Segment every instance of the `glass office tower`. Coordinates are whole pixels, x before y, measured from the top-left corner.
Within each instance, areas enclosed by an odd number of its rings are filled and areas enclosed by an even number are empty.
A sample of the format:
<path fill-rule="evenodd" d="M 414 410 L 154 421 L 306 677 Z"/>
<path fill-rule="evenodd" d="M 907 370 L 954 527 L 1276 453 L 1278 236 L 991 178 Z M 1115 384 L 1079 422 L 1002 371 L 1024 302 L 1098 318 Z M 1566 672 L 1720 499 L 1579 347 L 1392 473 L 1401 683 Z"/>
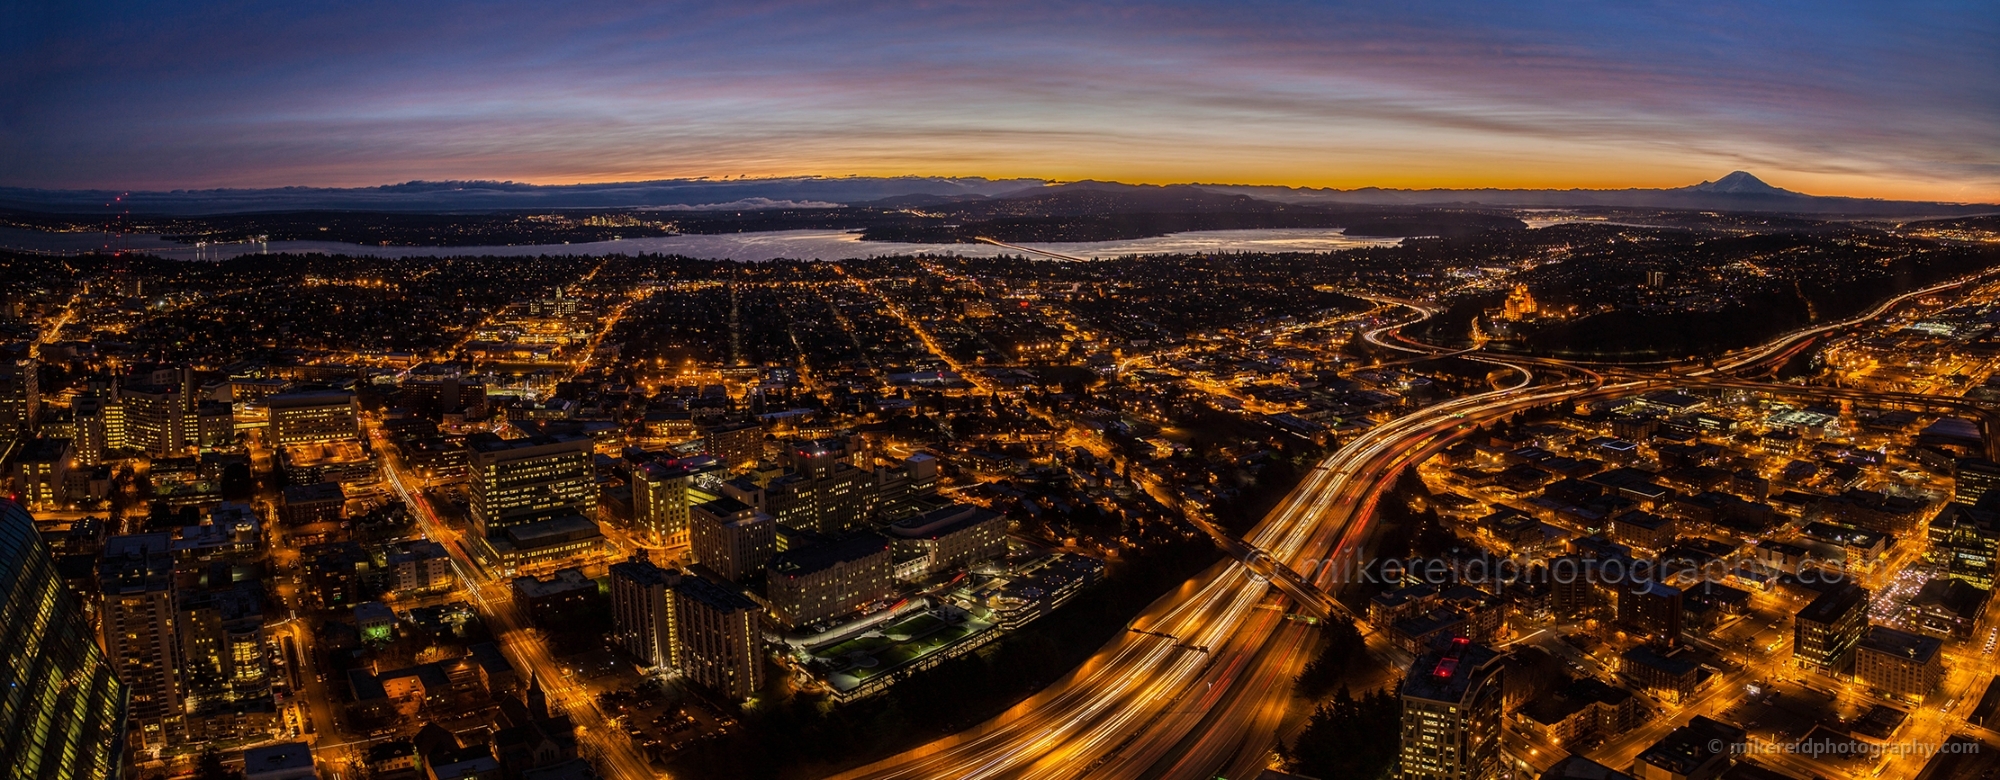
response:
<path fill-rule="evenodd" d="M 123 765 L 126 691 L 102 653 L 74 597 L 66 591 L 27 511 L 14 502 L 0 497 L 0 776 L 44 780 L 91 780 L 118 777 Z"/>

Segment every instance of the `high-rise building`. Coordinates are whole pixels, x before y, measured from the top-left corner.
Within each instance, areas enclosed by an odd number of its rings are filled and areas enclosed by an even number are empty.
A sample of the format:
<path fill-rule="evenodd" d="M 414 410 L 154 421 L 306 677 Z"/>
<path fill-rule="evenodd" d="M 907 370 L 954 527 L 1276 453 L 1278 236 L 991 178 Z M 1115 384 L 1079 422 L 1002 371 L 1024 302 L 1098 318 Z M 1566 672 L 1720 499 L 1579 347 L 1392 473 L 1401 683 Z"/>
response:
<path fill-rule="evenodd" d="M 687 543 L 690 492 L 697 476 L 718 469 L 715 461 L 709 459 L 687 460 L 645 463 L 634 469 L 632 482 L 634 517 L 637 528 L 652 544 L 673 545 Z"/>
<path fill-rule="evenodd" d="M 1619 622 L 1647 640 L 1674 643 L 1678 642 L 1681 636 L 1684 602 L 1682 589 L 1650 580 L 1637 584 L 1628 584 L 1617 591 L 1617 615 Z"/>
<path fill-rule="evenodd" d="M 454 376 L 433 380 L 413 380 L 404 382 L 401 386 L 400 402 L 418 413 L 435 417 L 443 414 L 481 410 L 486 402 L 485 386 L 475 380 L 463 380 Z"/>
<path fill-rule="evenodd" d="M 208 587 L 184 593 L 178 606 L 183 682 L 190 709 L 198 711 L 221 705 L 270 696 L 269 670 L 265 658 L 261 592 L 251 583 L 212 584 Z"/>
<path fill-rule="evenodd" d="M 696 576 L 683 576 L 674 589 L 678 668 L 685 677 L 718 693 L 739 700 L 751 697 L 762 687 L 764 677 L 761 643 L 761 609 L 757 603 L 729 586 Z"/>
<path fill-rule="evenodd" d="M 1954 470 L 1955 481 L 1953 500 L 1968 505 L 1974 505 L 1997 485 L 2000 485 L 2000 463 L 1982 459 L 1968 458 L 1957 460 Z"/>
<path fill-rule="evenodd" d="M 163 745 L 179 737 L 185 713 L 180 642 L 178 636 L 177 595 L 173 578 L 170 537 L 166 532 L 114 537 L 107 540 L 99 572 L 104 597 L 101 628 L 106 654 L 130 692 L 129 718 L 137 731 L 138 743 L 144 747 Z"/>
<path fill-rule="evenodd" d="M 895 594 L 896 589 L 889 541 L 884 537 L 868 531 L 844 539 L 802 549 L 788 550 L 773 557 L 767 567 L 767 595 L 779 624 L 788 629 L 821 619 L 843 615 Z"/>
<path fill-rule="evenodd" d="M 653 668 L 670 669 L 675 667 L 675 587 L 683 577 L 679 573 L 659 567 L 637 556 L 609 567 L 611 599 L 614 618 L 614 643 L 641 663 Z"/>
<path fill-rule="evenodd" d="M 355 393 L 336 390 L 313 390 L 280 393 L 268 397 L 270 443 L 276 446 L 349 440 L 359 436 Z"/>
<path fill-rule="evenodd" d="M 0 354 L 0 453 L 5 453 L 9 441 L 32 436 L 40 414 L 40 401 L 38 375 L 38 361 L 31 357 L 10 357 L 12 351 Z"/>
<path fill-rule="evenodd" d="M 178 453 L 190 445 L 190 410 L 180 385 L 133 385 L 119 388 L 117 402 L 123 414 L 123 438 L 127 446 L 157 454 Z"/>
<path fill-rule="evenodd" d="M 586 436 L 562 433 L 507 440 L 486 432 L 469 438 L 470 459 L 471 517 L 482 536 L 512 526 L 570 515 L 593 516 L 596 510 L 597 488 L 593 475 L 592 441 Z"/>
<path fill-rule="evenodd" d="M 1493 649 L 1461 638 L 1416 658 L 1401 684 L 1402 730 L 1398 777 L 1404 780 L 1485 780 L 1499 777 L 1505 766 L 1500 752 L 1504 679 L 1503 655 Z"/>
<path fill-rule="evenodd" d="M 702 427 L 703 452 L 720 458 L 726 469 L 735 469 L 752 465 L 763 458 L 763 430 L 761 424 L 754 422 L 725 422 Z"/>
<path fill-rule="evenodd" d="M 1560 621 L 1575 621 L 1594 616 L 1603 611 L 1605 598 L 1603 590 L 1597 584 L 1601 577 L 1600 562 L 1582 555 L 1573 554 L 1550 559 L 1545 570 L 1550 589 L 1550 611 Z"/>
<path fill-rule="evenodd" d="M 1855 647 L 1867 626 L 1868 591 L 1850 583 L 1844 583 L 1821 594 L 1797 613 L 1795 620 L 1794 654 L 1796 663 L 1801 667 L 1831 674 L 1845 674 L 1852 665 Z"/>
<path fill-rule="evenodd" d="M 2000 513 L 1983 507 L 1975 507 L 1954 501 L 1947 504 L 1927 527 L 1930 545 L 1924 552 L 1925 561 L 1945 576 L 1963 580 L 1979 588 L 1990 590 L 1994 587 L 1996 560 L 2000 560 Z"/>
<path fill-rule="evenodd" d="M 119 777 L 123 762 L 123 741 L 125 733 L 126 689 L 101 650 L 78 602 L 67 591 L 27 511 L 14 502 L 0 499 L 0 706 L 0 767 L 7 767 L 10 777 L 44 780 L 92 780 Z"/>
<path fill-rule="evenodd" d="M 938 479 L 936 458 L 926 453 L 917 452 L 897 466 L 879 465 L 874 469 L 870 495 L 867 502 L 866 514 L 880 521 L 889 522 L 902 520 L 929 510 L 928 498 L 936 494 Z"/>
<path fill-rule="evenodd" d="M 233 408 L 229 403 L 211 400 L 199 400 L 191 418 L 193 428 L 190 437 L 195 444 L 205 450 L 227 447 L 235 444 L 236 429 Z"/>
<path fill-rule="evenodd" d="M 1944 676 L 1940 639 L 1878 626 L 1869 628 L 1856 645 L 1855 662 L 1855 678 L 1870 689 L 1910 701 L 1919 702 L 1936 690 Z"/>
<path fill-rule="evenodd" d="M 92 393 L 78 399 L 72 404 L 74 432 L 73 447 L 78 465 L 95 466 L 104 463 L 110 451 L 124 447 L 123 410 L 119 405 L 98 394 Z"/>
<path fill-rule="evenodd" d="M 783 451 L 781 459 L 788 471 L 764 487 L 766 509 L 782 525 L 834 536 L 860 527 L 867 518 L 867 509 L 873 501 L 873 473 L 854 467 L 847 459 L 844 444 L 836 440 L 817 440 L 797 443 Z"/>
<path fill-rule="evenodd" d="M 72 460 L 71 440 L 58 438 L 30 438 L 20 444 L 7 467 L 7 475 L 14 491 L 28 508 L 38 511 L 59 509 L 66 501 L 66 486 Z"/>
<path fill-rule="evenodd" d="M 689 535 L 691 550 L 697 561 L 728 580 L 739 582 L 762 570 L 775 552 L 777 524 L 771 516 L 733 498 L 719 497 L 692 507 L 689 520 Z"/>

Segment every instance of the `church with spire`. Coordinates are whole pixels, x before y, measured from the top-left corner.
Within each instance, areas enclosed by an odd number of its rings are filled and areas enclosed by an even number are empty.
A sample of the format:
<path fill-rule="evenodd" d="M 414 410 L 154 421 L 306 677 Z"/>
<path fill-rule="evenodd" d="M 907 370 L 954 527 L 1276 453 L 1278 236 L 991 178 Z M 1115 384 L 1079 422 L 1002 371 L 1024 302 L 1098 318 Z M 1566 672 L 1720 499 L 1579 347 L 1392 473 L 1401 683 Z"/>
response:
<path fill-rule="evenodd" d="M 511 772 L 548 767 L 578 758 L 578 747 L 574 724 L 566 714 L 556 714 L 551 708 L 546 691 L 537 675 L 532 674 L 523 699 L 504 697 L 500 699 L 502 728 L 493 734 L 494 751 L 502 766 Z"/>

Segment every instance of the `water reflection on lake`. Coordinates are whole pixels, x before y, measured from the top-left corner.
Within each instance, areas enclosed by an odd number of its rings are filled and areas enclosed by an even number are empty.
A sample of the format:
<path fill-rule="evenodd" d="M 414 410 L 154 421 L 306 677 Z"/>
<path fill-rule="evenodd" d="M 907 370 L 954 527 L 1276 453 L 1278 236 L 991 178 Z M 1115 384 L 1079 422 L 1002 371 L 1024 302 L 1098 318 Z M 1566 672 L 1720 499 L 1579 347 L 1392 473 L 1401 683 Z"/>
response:
<path fill-rule="evenodd" d="M 247 254 L 272 253 L 315 253 L 381 257 L 677 254 L 697 258 L 760 261 L 783 258 L 832 260 L 891 255 L 950 254 L 977 257 L 1019 255 L 1018 251 L 982 244 L 941 245 L 859 241 L 859 234 L 827 230 L 801 230 L 715 235 L 683 235 L 573 244 L 461 247 L 369 246 L 327 241 L 285 241 L 219 244 L 200 247 L 171 242 L 154 235 L 94 233 L 53 233 L 0 226 L 0 249 L 59 254 L 80 254 L 95 251 L 141 252 L 182 260 L 219 260 Z M 1271 229 L 1187 232 L 1127 241 L 1031 243 L 1024 246 L 1077 257 L 1104 258 L 1147 254 L 1221 252 L 1310 252 L 1396 244 L 1399 239 L 1349 237 L 1330 229 Z"/>

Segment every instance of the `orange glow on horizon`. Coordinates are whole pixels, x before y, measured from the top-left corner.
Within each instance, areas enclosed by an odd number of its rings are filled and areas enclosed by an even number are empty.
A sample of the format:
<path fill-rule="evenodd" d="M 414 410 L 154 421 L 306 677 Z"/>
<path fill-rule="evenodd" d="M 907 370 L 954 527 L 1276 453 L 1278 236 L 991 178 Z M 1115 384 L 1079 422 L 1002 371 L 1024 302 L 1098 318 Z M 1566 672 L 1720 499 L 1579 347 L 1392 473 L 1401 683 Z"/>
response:
<path fill-rule="evenodd" d="M 1547 166 L 1519 169 L 1472 166 L 1457 171 L 1437 170 L 1394 172 L 1387 163 L 1377 171 L 1335 173 L 1257 165 L 1237 166 L 1235 175 L 1226 174 L 1229 164 L 1189 165 L 1170 170 L 1147 166 L 1043 163 L 1040 167 L 960 167 L 854 166 L 835 173 L 780 164 L 747 167 L 724 174 L 711 167 L 626 168 L 613 172 L 566 173 L 481 177 L 544 186 L 587 185 L 677 179 L 722 181 L 803 178 L 982 178 L 990 180 L 1035 179 L 1057 184 L 1088 180 L 1159 186 L 1185 184 L 1286 187 L 1303 189 L 1474 190 L 1603 190 L 1679 188 L 1717 179 L 1735 170 L 1746 170 L 1772 186 L 1807 195 L 1950 203 L 2000 203 L 2000 187 L 1975 187 L 1956 182 L 1915 179 L 1888 179 L 1868 175 L 1762 170 L 1745 164 L 1633 166 L 1595 165 Z M 380 181 L 321 184 L 320 186 L 377 186 Z M 413 176 L 409 179 L 437 180 L 461 176 Z M 257 183 L 224 186 L 265 186 Z"/>

